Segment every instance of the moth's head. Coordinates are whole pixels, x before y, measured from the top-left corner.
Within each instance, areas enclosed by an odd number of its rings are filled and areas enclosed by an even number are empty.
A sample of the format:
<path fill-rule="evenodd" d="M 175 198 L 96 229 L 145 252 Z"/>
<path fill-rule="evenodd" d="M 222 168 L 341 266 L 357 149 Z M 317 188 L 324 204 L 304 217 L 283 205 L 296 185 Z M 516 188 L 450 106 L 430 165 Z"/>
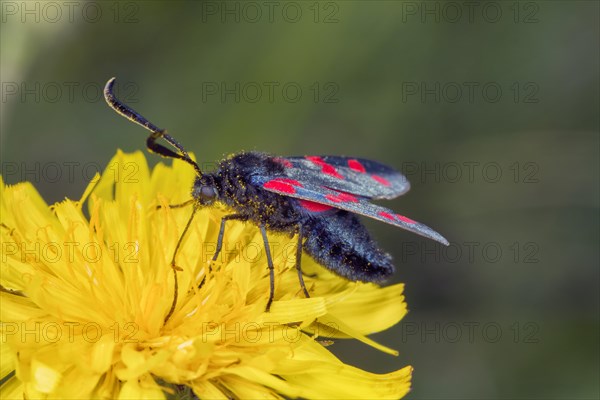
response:
<path fill-rule="evenodd" d="M 218 198 L 218 192 L 214 180 L 213 176 L 206 174 L 201 175 L 203 176 L 199 176 L 195 179 L 192 191 L 192 195 L 198 204 L 205 206 L 210 205 L 215 202 Z"/>

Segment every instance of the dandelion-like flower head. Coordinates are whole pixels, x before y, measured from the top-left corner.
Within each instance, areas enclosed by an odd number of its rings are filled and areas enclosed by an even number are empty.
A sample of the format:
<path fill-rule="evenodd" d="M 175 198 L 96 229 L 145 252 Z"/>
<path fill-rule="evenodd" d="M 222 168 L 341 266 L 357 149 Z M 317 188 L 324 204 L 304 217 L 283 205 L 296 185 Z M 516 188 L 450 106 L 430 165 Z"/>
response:
<path fill-rule="evenodd" d="M 400 398 L 409 391 L 412 368 L 408 367 L 386 374 L 373 374 L 340 362 L 325 345 L 333 338 L 354 338 L 389 353 L 395 352 L 365 337 L 396 324 L 406 313 L 401 284 L 382 288 L 372 284 L 350 282 L 336 276 L 306 257 L 303 268 L 312 297 L 306 299 L 299 286 L 294 264 L 295 240 L 285 235 L 268 234 L 275 267 L 275 299 L 269 312 L 264 312 L 269 294 L 269 276 L 260 231 L 250 223 L 231 222 L 226 231 L 223 250 L 219 258 L 212 264 L 220 220 L 226 210 L 206 207 L 198 213 L 177 254 L 177 305 L 165 323 L 176 291 L 170 260 L 191 211 L 185 208 L 171 210 L 168 205 L 187 201 L 194 171 L 181 161 L 174 161 L 172 167 L 161 164 L 150 170 L 142 153 L 125 154 L 119 151 L 102 174 L 91 182 L 80 201 L 66 200 L 49 207 L 29 182 L 8 186 L 0 179 L 2 260 L 0 273 L 1 325 L 1 398 L 164 398 L 192 392 L 199 398 Z"/>

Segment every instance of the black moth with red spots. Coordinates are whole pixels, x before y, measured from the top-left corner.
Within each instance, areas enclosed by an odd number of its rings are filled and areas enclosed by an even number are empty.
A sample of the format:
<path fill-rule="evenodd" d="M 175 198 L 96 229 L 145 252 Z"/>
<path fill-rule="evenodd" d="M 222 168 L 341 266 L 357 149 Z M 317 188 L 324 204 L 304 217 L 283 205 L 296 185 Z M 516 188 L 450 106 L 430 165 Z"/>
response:
<path fill-rule="evenodd" d="M 371 161 L 346 157 L 316 156 L 280 158 L 257 152 L 248 152 L 234 155 L 220 162 L 216 171 L 199 176 L 194 183 L 193 197 L 201 198 L 200 193 L 214 187 L 215 197 L 209 200 L 224 203 L 243 219 L 275 231 L 301 234 L 306 239 L 301 245 L 306 253 L 334 272 L 350 280 L 379 282 L 390 276 L 394 270 L 391 258 L 388 254 L 380 250 L 356 215 L 360 214 L 395 225 L 441 242 L 447 244 L 446 240 L 436 232 L 426 226 L 385 208 L 370 203 L 368 199 L 391 198 L 408 191 L 409 185 L 403 175 L 384 165 Z"/>
<path fill-rule="evenodd" d="M 298 247 L 296 265 L 301 286 L 308 297 L 309 293 L 304 284 L 300 266 L 302 250 L 331 271 L 352 281 L 381 282 L 394 272 L 391 256 L 379 248 L 357 216 L 358 214 L 391 224 L 448 245 L 447 240 L 430 228 L 383 207 L 369 203 L 370 199 L 392 199 L 408 191 L 411 186 L 402 174 L 389 167 L 374 161 L 356 158 L 332 156 L 276 157 L 257 152 L 243 152 L 222 160 L 214 172 L 203 172 L 178 142 L 130 108 L 118 101 L 112 93 L 114 78 L 106 84 L 105 97 L 109 105 L 117 112 L 152 132 L 147 141 L 149 150 L 163 156 L 182 159 L 194 167 L 197 175 L 192 187 L 192 199 L 184 204 L 193 206 L 192 216 L 178 243 L 178 248 L 197 209 L 218 202 L 228 206 L 233 212 L 222 219 L 214 261 L 221 250 L 226 221 L 231 220 L 249 221 L 258 226 L 262 232 L 271 280 L 271 292 L 267 307 L 268 311 L 274 296 L 273 266 L 268 246 L 266 229 L 298 236 Z M 179 151 L 175 152 L 155 142 L 161 137 Z M 175 272 L 179 268 L 175 265 L 176 249 L 171 262 Z M 166 319 L 170 317 L 176 305 L 176 298 Z"/>

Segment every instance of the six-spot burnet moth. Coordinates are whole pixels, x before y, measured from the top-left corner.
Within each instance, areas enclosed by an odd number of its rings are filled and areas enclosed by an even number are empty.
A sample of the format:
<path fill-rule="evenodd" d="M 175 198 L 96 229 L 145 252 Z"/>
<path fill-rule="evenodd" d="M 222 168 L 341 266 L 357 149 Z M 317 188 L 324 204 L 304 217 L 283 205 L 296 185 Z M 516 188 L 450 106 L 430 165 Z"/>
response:
<path fill-rule="evenodd" d="M 301 255 L 303 250 L 321 264 L 336 274 L 353 281 L 381 282 L 394 272 L 391 256 L 380 249 L 360 221 L 357 213 L 410 231 L 448 245 L 448 241 L 432 229 L 386 208 L 370 203 L 370 199 L 392 199 L 405 193 L 411 188 L 406 178 L 394 169 L 377 162 L 360 158 L 333 156 L 277 157 L 258 152 L 240 152 L 221 161 L 214 172 L 203 172 L 182 146 L 167 133 L 115 98 L 113 93 L 114 77 L 106 83 L 104 94 L 106 101 L 115 111 L 150 131 L 146 144 L 149 150 L 162 156 L 180 159 L 190 164 L 196 172 L 189 201 L 171 207 L 192 206 L 192 213 L 174 251 L 171 263 L 176 280 L 178 267 L 175 262 L 177 252 L 196 212 L 199 208 L 219 202 L 231 209 L 232 213 L 222 218 L 215 253 L 212 260 L 216 260 L 221 250 L 226 222 L 230 220 L 250 221 L 259 227 L 264 242 L 270 277 L 270 294 L 266 307 L 268 312 L 274 297 L 274 269 L 267 238 L 267 230 L 297 234 L 296 267 L 301 287 L 308 298 L 309 294 L 304 284 L 301 268 Z M 177 150 L 171 150 L 155 141 L 163 139 Z M 169 319 L 176 305 L 176 294 L 171 309 L 164 320 Z"/>

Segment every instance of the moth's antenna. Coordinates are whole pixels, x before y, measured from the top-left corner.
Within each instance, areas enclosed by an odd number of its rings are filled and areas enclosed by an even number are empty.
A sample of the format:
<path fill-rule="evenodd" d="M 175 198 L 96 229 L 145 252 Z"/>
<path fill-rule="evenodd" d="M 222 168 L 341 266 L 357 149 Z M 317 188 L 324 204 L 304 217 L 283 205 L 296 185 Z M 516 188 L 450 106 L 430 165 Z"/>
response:
<path fill-rule="evenodd" d="M 104 90 L 104 97 L 109 106 L 120 115 L 150 131 L 151 133 L 146 142 L 148 148 L 150 152 L 156 153 L 164 157 L 169 157 L 183 160 L 193 166 L 198 176 L 203 176 L 200 168 L 196 162 L 192 160 L 187 151 L 174 138 L 167 134 L 167 131 L 159 128 L 153 124 L 134 110 L 117 99 L 113 92 L 113 88 L 116 78 L 112 77 L 106 84 Z M 180 152 L 177 153 L 156 142 L 161 137 Z"/>

